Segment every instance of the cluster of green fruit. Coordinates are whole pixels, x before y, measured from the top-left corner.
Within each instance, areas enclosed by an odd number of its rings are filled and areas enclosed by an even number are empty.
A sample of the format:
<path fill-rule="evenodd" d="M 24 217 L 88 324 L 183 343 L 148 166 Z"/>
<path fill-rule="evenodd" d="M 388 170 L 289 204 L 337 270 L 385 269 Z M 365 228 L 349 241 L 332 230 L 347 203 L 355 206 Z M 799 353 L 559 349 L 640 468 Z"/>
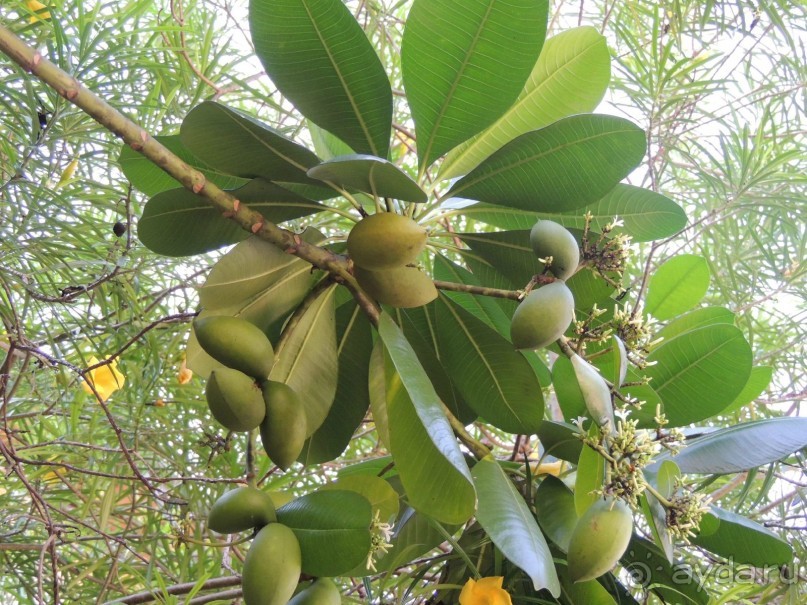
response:
<path fill-rule="evenodd" d="M 259 328 L 245 320 L 228 316 L 214 316 L 195 320 L 193 328 L 203 350 L 224 366 L 213 370 L 207 380 L 206 399 L 212 415 L 225 427 L 233 431 L 249 431 L 259 427 L 263 446 L 270 458 L 276 465 L 285 470 L 295 461 L 302 451 L 307 433 L 306 415 L 297 393 L 286 384 L 266 379 L 274 362 L 274 352 L 271 342 Z"/>
<path fill-rule="evenodd" d="M 339 605 L 341 601 L 339 590 L 329 578 L 320 578 L 292 598 L 298 585 L 301 569 L 301 552 L 299 543 L 293 531 L 277 521 L 274 503 L 269 495 L 255 487 L 241 487 L 227 492 L 216 501 L 210 511 L 208 521 L 209 528 L 219 533 L 236 533 L 252 529 L 258 531 L 245 558 L 242 574 L 243 597 L 246 605 Z"/>

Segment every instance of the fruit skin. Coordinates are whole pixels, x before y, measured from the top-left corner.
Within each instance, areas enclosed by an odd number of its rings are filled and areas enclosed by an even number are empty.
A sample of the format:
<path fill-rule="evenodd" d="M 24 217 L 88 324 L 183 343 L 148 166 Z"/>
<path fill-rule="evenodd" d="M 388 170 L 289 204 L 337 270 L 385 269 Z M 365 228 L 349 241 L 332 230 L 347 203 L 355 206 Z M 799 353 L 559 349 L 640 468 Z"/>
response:
<path fill-rule="evenodd" d="M 614 428 L 614 413 L 610 390 L 606 382 L 594 367 L 575 353 L 570 359 L 587 408 L 592 418 L 601 426 L 606 426 L 611 432 Z"/>
<path fill-rule="evenodd" d="M 410 218 L 391 212 L 380 212 L 364 218 L 352 228 L 347 240 L 347 250 L 355 265 L 368 270 L 378 270 L 402 267 L 414 261 L 424 248 L 427 237 L 426 229 Z"/>
<path fill-rule="evenodd" d="M 327 578 L 319 578 L 310 586 L 296 595 L 288 603 L 288 605 L 341 605 L 341 595 L 338 589 L 331 579 Z"/>
<path fill-rule="evenodd" d="M 435 299 L 439 293 L 430 277 L 415 267 L 401 267 L 379 271 L 370 271 L 354 265 L 354 274 L 359 284 L 366 292 L 380 303 L 399 308 L 410 308 L 422 306 Z"/>
<path fill-rule="evenodd" d="M 296 392 L 286 384 L 275 381 L 266 381 L 262 389 L 266 412 L 265 417 L 260 426 L 260 434 L 264 448 L 272 461 L 283 470 L 287 469 L 299 456 L 304 446 L 307 433 L 307 420 L 302 404 Z"/>
<path fill-rule="evenodd" d="M 259 388 L 253 378 L 237 370 L 228 368 L 218 368 L 212 371 L 206 385 L 206 397 L 211 413 L 217 421 L 227 428 L 234 431 L 249 431 L 259 426 L 266 414 L 266 408 Z"/>
<path fill-rule="evenodd" d="M 598 500 L 590 506 L 578 521 L 571 535 L 567 559 L 570 578 L 576 583 L 595 579 L 613 568 L 627 549 L 632 534 L 633 518 L 629 507 L 623 500 L 609 498 Z"/>
<path fill-rule="evenodd" d="M 301 553 L 299 544 L 292 530 L 279 523 L 271 523 L 260 530 L 256 536 L 245 557 L 242 573 L 243 598 L 245 605 L 285 605 L 292 596 L 298 583 L 301 570 Z"/>
<path fill-rule="evenodd" d="M 577 269 L 580 259 L 580 252 L 577 242 L 572 234 L 560 224 L 546 220 L 539 220 L 532 228 L 530 234 L 530 241 L 537 258 L 552 256 L 553 260 L 549 268 L 550 272 L 560 279 L 568 279 Z"/>
<path fill-rule="evenodd" d="M 254 487 L 248 486 L 234 489 L 227 492 L 217 499 L 210 510 L 208 518 L 208 527 L 214 531 L 225 534 L 241 532 L 250 529 L 262 527 L 277 520 L 274 504 L 270 496 L 266 493 Z"/>
<path fill-rule="evenodd" d="M 261 381 L 267 377 L 274 362 L 274 351 L 271 343 L 262 330 L 250 322 L 231 316 L 211 316 L 194 320 L 193 325 L 198 342 L 205 352 L 225 366 L 238 370 Z"/>
<path fill-rule="evenodd" d="M 537 349 L 547 346 L 562 336 L 574 318 L 574 298 L 568 287 L 561 281 L 557 281 L 534 290 L 530 292 L 517 308 L 513 315 L 511 323 L 511 339 L 514 346 L 518 349 Z"/>

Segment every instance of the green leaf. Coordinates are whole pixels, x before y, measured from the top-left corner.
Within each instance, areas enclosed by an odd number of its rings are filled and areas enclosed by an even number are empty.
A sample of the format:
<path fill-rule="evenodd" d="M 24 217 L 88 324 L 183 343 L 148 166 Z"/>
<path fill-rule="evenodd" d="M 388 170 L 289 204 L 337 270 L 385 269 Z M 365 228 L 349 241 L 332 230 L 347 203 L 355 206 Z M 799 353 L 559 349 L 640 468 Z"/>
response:
<path fill-rule="evenodd" d="M 645 303 L 645 312 L 660 320 L 668 319 L 691 309 L 700 302 L 708 289 L 710 281 L 710 274 L 706 259 L 696 255 L 685 254 L 674 257 L 662 264 L 652 275 L 649 282 L 647 295 Z"/>
<path fill-rule="evenodd" d="M 245 239 L 251 234 L 233 221 L 226 219 L 203 198 L 184 188 L 162 191 L 149 200 L 138 223 L 138 237 L 145 246 L 156 253 L 168 256 L 183 256 L 204 253 Z M 261 179 L 255 179 L 229 193 L 263 215 L 270 222 L 279 223 L 325 210 L 324 206 L 295 194 L 279 186 Z"/>
<path fill-rule="evenodd" d="M 377 510 L 379 519 L 384 523 L 393 523 L 398 514 L 400 503 L 398 494 L 387 481 L 376 476 L 364 475 L 354 475 L 339 478 L 334 482 L 321 487 L 320 491 L 333 490 L 345 490 L 355 492 L 366 498 L 370 504 L 374 517 Z"/>
<path fill-rule="evenodd" d="M 463 523 L 472 515 L 474 510 L 475 494 L 470 472 L 449 424 L 442 410 L 438 396 L 414 352 L 400 329 L 386 313 L 381 314 L 378 330 L 402 383 L 397 396 L 386 401 L 389 418 L 390 447 L 409 501 L 416 509 L 446 523 Z M 449 499 L 445 497 L 446 493 L 453 494 Z"/>
<path fill-rule="evenodd" d="M 420 203 L 427 202 L 428 196 L 412 178 L 391 162 L 374 156 L 354 155 L 339 156 L 321 163 L 309 169 L 307 173 L 309 177 L 325 182 L 333 183 L 345 189 L 353 189 L 371 194 L 378 197 L 388 197 L 400 200 Z"/>
<path fill-rule="evenodd" d="M 393 380 L 399 380 L 396 372 L 391 374 L 386 370 L 387 358 L 383 344 L 380 340 L 376 340 L 371 353 L 368 371 L 368 390 L 370 402 L 370 409 L 374 425 L 380 442 L 386 449 L 390 450 L 389 424 L 387 400 L 388 388 Z"/>
<path fill-rule="evenodd" d="M 422 171 L 440 156 L 493 122 L 514 102 L 537 61 L 546 32 L 548 5 L 547 0 L 514 0 L 504 3 L 487 0 L 415 0 L 409 12 L 401 47 L 401 67 L 403 80 L 416 128 L 419 163 Z"/>
<path fill-rule="evenodd" d="M 371 535 L 369 529 L 372 518 L 371 505 L 365 497 L 353 491 L 324 490 L 304 495 L 277 509 L 278 522 L 291 528 L 299 542 L 302 555 L 302 572 L 314 576 L 335 577 L 352 569 L 366 560 L 371 547 Z"/>
<path fill-rule="evenodd" d="M 663 338 L 663 341 L 668 341 L 682 333 L 702 327 L 717 324 L 727 324 L 734 325 L 736 318 L 734 313 L 727 308 L 714 306 L 712 307 L 705 307 L 693 310 L 685 314 L 675 318 L 657 333 L 657 338 Z"/>
<path fill-rule="evenodd" d="M 703 532 L 691 539 L 692 543 L 717 554 L 728 558 L 735 563 L 754 565 L 758 567 L 779 566 L 789 563 L 793 558 L 793 548 L 773 532 L 759 524 L 741 515 L 713 506 L 701 522 L 701 526 L 718 523 L 715 531 Z"/>
<path fill-rule="evenodd" d="M 566 598 L 564 602 L 573 605 L 618 605 L 616 600 L 600 582 L 595 579 L 581 582 L 572 582 L 569 576 L 567 567 L 563 567 L 558 570 L 558 574 L 564 596 Z M 610 573 L 603 579 L 612 577 Z"/>
<path fill-rule="evenodd" d="M 673 563 L 674 547 L 672 538 L 667 527 L 666 509 L 652 493 L 645 491 L 640 501 L 643 513 L 657 546 L 663 551 L 669 563 Z M 646 480 L 652 484 L 663 497 L 669 499 L 674 493 L 676 486 L 676 482 L 681 476 L 680 468 L 671 460 L 665 460 L 657 469 L 657 473 L 645 472 Z"/>
<path fill-rule="evenodd" d="M 743 389 L 733 402 L 728 407 L 721 411 L 721 415 L 727 415 L 732 414 L 756 400 L 768 387 L 772 379 L 774 367 L 769 366 L 757 366 L 752 368 L 749 378 Z"/>
<path fill-rule="evenodd" d="M 542 424 L 538 432 L 538 437 L 544 449 L 546 454 L 572 463 L 577 464 L 581 455 L 583 445 L 578 435 L 579 431 L 575 426 L 568 423 L 546 420 Z"/>
<path fill-rule="evenodd" d="M 560 588 L 551 553 L 534 517 L 523 499 L 499 465 L 492 457 L 485 457 L 471 469 L 478 497 L 477 519 L 504 556 L 524 571 L 531 579 L 535 590 L 547 589 L 555 597 L 559 596 Z"/>
<path fill-rule="evenodd" d="M 565 355 L 561 355 L 555 361 L 552 367 L 552 381 L 559 406 L 565 420 L 570 421 L 582 416 L 589 416 L 583 395 L 578 383 L 574 369 L 570 360 Z"/>
<path fill-rule="evenodd" d="M 536 512 L 538 521 L 543 531 L 563 552 L 567 552 L 571 536 L 578 519 L 575 508 L 573 492 L 559 479 L 553 476 L 546 476 L 541 482 L 536 490 L 535 499 Z"/>
<path fill-rule="evenodd" d="M 602 488 L 605 477 L 605 462 L 601 455 L 589 446 L 584 445 L 580 454 L 575 482 L 574 497 L 575 510 L 578 517 L 582 516 L 585 512 L 598 498 L 594 491 Z M 592 431 L 598 430 L 592 422 Z"/>
<path fill-rule="evenodd" d="M 593 110 L 603 97 L 610 79 L 610 55 L 605 38 L 594 27 L 578 27 L 561 33 L 547 40 L 535 65 L 524 87 L 516 100 L 496 122 L 470 140 L 450 152 L 441 165 L 439 178 L 449 179 L 466 173 L 499 148 L 516 137 L 529 131 L 538 129 L 569 115 L 587 113 Z"/>
<path fill-rule="evenodd" d="M 436 521 L 408 506 L 403 508 L 394 525 L 395 529 L 395 534 L 392 541 L 393 546 L 389 551 L 377 560 L 376 566 L 379 571 L 387 571 L 394 570 L 423 555 L 436 548 L 445 541 L 445 535 L 436 528 Z M 445 526 L 446 533 L 451 534 L 455 533 L 459 526 L 455 525 Z"/>
<path fill-rule="evenodd" d="M 255 51 L 278 90 L 308 119 L 337 136 L 357 152 L 387 157 L 392 117 L 392 91 L 384 68 L 361 27 L 341 0 L 250 0 L 249 21 Z"/>
<path fill-rule="evenodd" d="M 734 400 L 744 387 L 751 372 L 752 352 L 741 331 L 732 325 L 717 324 L 690 331 L 662 344 L 648 355 L 647 361 L 656 363 L 646 368 L 646 373 L 652 380 L 651 385 L 663 402 L 663 408 L 671 427 L 682 426 L 708 418 L 718 413 Z"/>
<path fill-rule="evenodd" d="M 743 472 L 781 459 L 807 446 L 807 417 L 783 417 L 759 420 L 732 426 L 710 433 L 687 442 L 687 446 L 673 458 L 683 473 L 724 474 Z M 666 455 L 658 459 L 663 460 L 670 456 Z"/>
<path fill-rule="evenodd" d="M 373 346 L 371 329 L 368 320 L 355 302 L 349 301 L 336 309 L 336 322 L 338 369 L 337 388 L 333 403 L 323 423 L 306 442 L 299 460 L 306 465 L 317 464 L 335 459 L 344 451 L 365 415 L 370 404 L 368 386 L 370 357 Z"/>
<path fill-rule="evenodd" d="M 121 150 L 118 161 L 123 172 L 126 177 L 136 189 L 149 196 L 153 196 L 165 190 L 178 188 L 182 185 L 141 153 L 133 150 L 128 146 L 124 146 Z M 236 188 L 244 184 L 245 180 L 218 171 L 210 167 L 195 156 L 182 144 L 179 135 L 157 136 L 153 138 L 160 143 L 191 167 L 202 172 L 207 180 L 224 189 Z"/>
<path fill-rule="evenodd" d="M 544 405 L 541 387 L 529 363 L 508 341 L 469 312 L 444 297 L 440 297 L 436 303 L 437 333 L 442 362 L 465 401 L 477 414 L 496 427 L 515 434 L 534 434 L 543 421 Z"/>
<path fill-rule="evenodd" d="M 503 229 L 530 229 L 535 222 L 542 219 L 555 221 L 570 229 L 584 230 L 585 224 L 584 215 L 588 212 L 592 215 L 591 226 L 592 230 L 598 230 L 618 217 L 624 224 L 611 230 L 613 234 L 625 234 L 631 236 L 634 242 L 644 242 L 660 239 L 674 235 L 686 225 L 686 215 L 681 207 L 668 198 L 652 191 L 634 186 L 620 183 L 599 200 L 581 208 L 564 212 L 538 212 L 501 207 L 490 204 L 478 203 L 462 209 L 461 214 Z"/>
<path fill-rule="evenodd" d="M 324 160 L 328 160 L 338 156 L 354 154 L 354 152 L 349 146 L 340 139 L 326 130 L 321 128 L 311 121 L 306 121 L 314 148 L 317 155 Z"/>
<path fill-rule="evenodd" d="M 273 181 L 288 181 L 297 183 L 318 184 L 306 176 L 306 170 L 321 160 L 312 152 L 260 121 L 238 110 L 213 102 L 203 102 L 191 110 L 184 119 L 180 133 L 182 143 L 195 155 L 208 164 L 225 173 L 247 178 L 259 177 Z"/>
<path fill-rule="evenodd" d="M 544 128 L 521 135 L 497 151 L 467 175 L 454 184 L 445 197 L 459 196 L 518 209 L 545 212 L 567 211 L 587 205 L 600 199 L 637 166 L 646 153 L 645 131 L 625 119 L 602 115 L 579 115 L 562 119 Z"/>
<path fill-rule="evenodd" d="M 327 417 L 336 393 L 338 373 L 334 300 L 336 284 L 321 292 L 302 314 L 295 325 L 285 327 L 292 330 L 290 336 L 284 335 L 283 343 L 275 350 L 275 363 L 270 373 L 269 378 L 286 384 L 296 391 L 305 409 L 309 437 L 317 430 Z"/>
<path fill-rule="evenodd" d="M 628 574 L 636 585 L 640 585 L 662 598 L 663 602 L 679 605 L 706 605 L 709 601 L 709 593 L 702 588 L 702 583 L 699 578 L 693 576 L 690 567 L 686 565 L 671 565 L 666 559 L 665 555 L 654 545 L 650 542 L 634 535 L 621 562 Z"/>

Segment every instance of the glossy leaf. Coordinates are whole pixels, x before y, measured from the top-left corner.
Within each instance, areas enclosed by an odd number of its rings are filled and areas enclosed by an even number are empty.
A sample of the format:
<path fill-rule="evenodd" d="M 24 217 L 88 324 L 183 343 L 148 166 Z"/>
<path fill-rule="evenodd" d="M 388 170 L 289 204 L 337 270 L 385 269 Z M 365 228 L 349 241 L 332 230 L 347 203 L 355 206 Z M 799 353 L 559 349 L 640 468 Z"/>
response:
<path fill-rule="evenodd" d="M 650 278 L 645 305 L 645 312 L 660 320 L 668 319 L 691 309 L 700 302 L 708 289 L 710 281 L 710 274 L 706 259 L 696 255 L 686 254 L 676 256 L 667 261 L 657 268 Z"/>
<path fill-rule="evenodd" d="M 748 381 L 741 392 L 729 406 L 721 411 L 721 415 L 728 415 L 736 412 L 757 399 L 769 386 L 773 376 L 774 367 L 768 366 L 757 366 L 752 368 Z"/>
<path fill-rule="evenodd" d="M 544 405 L 541 387 L 533 370 L 524 357 L 504 338 L 472 314 L 444 297 L 440 297 L 436 303 L 437 335 L 443 363 L 467 404 L 486 421 L 500 429 L 517 434 L 534 434 L 538 429 L 543 419 Z"/>
<path fill-rule="evenodd" d="M 517 99 L 493 124 L 470 140 L 450 152 L 442 164 L 439 173 L 440 178 L 447 179 L 467 173 L 492 153 L 514 138 L 529 131 L 538 129 L 566 116 L 592 111 L 602 99 L 610 79 L 610 55 L 605 38 L 595 28 L 586 26 L 570 29 L 546 40 L 538 60 Z"/>
<path fill-rule="evenodd" d="M 422 171 L 440 156 L 493 122 L 514 102 L 537 61 L 546 32 L 548 3 L 544 0 L 512 0 L 505 3 L 486 0 L 416 0 L 409 11 L 401 47 L 401 67 L 403 80 L 416 128 L 419 161 Z"/>
<path fill-rule="evenodd" d="M 702 527 L 712 525 L 709 532 L 703 531 L 692 539 L 693 543 L 714 553 L 728 558 L 735 563 L 754 565 L 758 567 L 779 566 L 789 563 L 793 557 L 792 547 L 769 529 L 741 515 L 716 507 L 712 507 L 701 522 Z"/>
<path fill-rule="evenodd" d="M 674 319 L 657 333 L 657 337 L 667 341 L 685 332 L 707 326 L 717 324 L 727 324 L 734 325 L 737 316 L 731 311 L 723 307 L 712 306 L 696 309 L 691 311 Z"/>
<path fill-rule="evenodd" d="M 295 390 L 304 406 L 307 422 L 307 436 L 313 434 L 325 420 L 333 403 L 337 387 L 338 369 L 334 301 L 336 286 L 334 285 L 321 292 L 308 308 L 304 310 L 297 323 L 291 327 L 292 331 L 275 350 L 275 363 L 270 373 L 269 378 L 286 384 Z"/>
<path fill-rule="evenodd" d="M 579 458 L 574 492 L 574 503 L 577 516 L 581 517 L 585 512 L 599 497 L 593 491 L 602 488 L 605 476 L 605 462 L 601 455 L 589 446 L 583 445 Z M 597 427 L 592 427 L 591 431 L 598 431 Z"/>
<path fill-rule="evenodd" d="M 477 462 L 472 471 L 478 497 L 477 519 L 504 556 L 523 570 L 531 579 L 535 590 L 547 589 L 556 598 L 561 592 L 551 553 L 534 517 L 523 499 L 494 458 L 488 457 Z"/>
<path fill-rule="evenodd" d="M 367 558 L 371 545 L 370 525 L 372 518 L 371 505 L 365 497 L 353 491 L 337 490 L 324 490 L 307 494 L 277 509 L 278 522 L 292 529 L 299 542 L 302 555 L 302 572 L 314 576 L 335 577 L 352 569 Z"/>
<path fill-rule="evenodd" d="M 334 183 L 340 187 L 347 189 L 353 189 L 378 196 L 413 202 L 427 202 L 428 196 L 411 177 L 389 161 L 369 155 L 347 155 L 336 157 L 310 168 L 306 174 L 310 177 L 321 181 Z"/>
<path fill-rule="evenodd" d="M 233 221 L 226 219 L 203 198 L 184 188 L 160 192 L 147 202 L 138 224 L 138 237 L 145 246 L 156 253 L 168 256 L 183 256 L 204 253 L 245 239 L 251 234 Z M 278 223 L 313 214 L 326 209 L 323 205 L 297 195 L 279 186 L 261 179 L 255 179 L 229 193 L 263 215 L 269 222 Z"/>
<path fill-rule="evenodd" d="M 671 565 L 666 559 L 665 555 L 654 545 L 650 542 L 634 535 L 626 552 L 620 560 L 635 585 L 640 585 L 659 596 L 666 603 L 674 603 L 678 605 L 707 605 L 710 601 L 708 592 L 703 589 L 698 577 L 692 576 L 689 566 L 679 565 Z"/>
<path fill-rule="evenodd" d="M 427 375 L 401 330 L 388 315 L 382 313 L 377 330 L 402 381 L 398 396 L 387 400 L 391 450 L 409 501 L 418 510 L 446 523 L 463 523 L 473 514 L 475 495 L 470 472 L 449 424 L 441 408 L 439 399 Z M 453 498 L 445 498 L 445 493 L 453 493 Z"/>
<path fill-rule="evenodd" d="M 341 0 L 250 0 L 249 21 L 255 52 L 278 90 L 308 119 L 340 138 L 357 152 L 386 157 L 389 146 L 392 111 L 392 92 L 384 69 L 369 40 L 347 7 Z"/>
<path fill-rule="evenodd" d="M 374 516 L 378 510 L 378 516 L 381 522 L 391 522 L 397 517 L 399 510 L 399 495 L 387 481 L 376 476 L 366 475 L 353 475 L 340 478 L 336 481 L 323 486 L 320 491 L 337 490 L 343 490 L 355 492 L 363 496 L 370 504 Z"/>
<path fill-rule="evenodd" d="M 577 464 L 581 454 L 583 445 L 578 435 L 578 429 L 569 423 L 545 420 L 542 424 L 538 432 L 538 437 L 544 449 L 546 454 L 553 456 L 571 463 Z"/>
<path fill-rule="evenodd" d="M 551 476 L 546 476 L 541 482 L 536 490 L 535 501 L 537 519 L 543 531 L 563 552 L 567 552 L 571 535 L 578 520 L 575 508 L 573 492 L 558 478 Z"/>
<path fill-rule="evenodd" d="M 579 115 L 562 119 L 544 128 L 521 135 L 497 151 L 467 175 L 454 184 L 446 196 L 457 196 L 524 210 L 547 212 L 565 211 L 583 207 L 603 197 L 638 165 L 646 152 L 645 132 L 634 124 L 621 118 L 602 115 Z"/>
<path fill-rule="evenodd" d="M 646 373 L 652 380 L 651 385 L 662 399 L 664 411 L 671 426 L 681 426 L 708 418 L 718 413 L 734 400 L 746 384 L 751 371 L 752 351 L 740 330 L 731 325 L 718 324 L 687 332 L 661 345 L 648 356 L 648 362 L 657 362 L 647 368 Z"/>

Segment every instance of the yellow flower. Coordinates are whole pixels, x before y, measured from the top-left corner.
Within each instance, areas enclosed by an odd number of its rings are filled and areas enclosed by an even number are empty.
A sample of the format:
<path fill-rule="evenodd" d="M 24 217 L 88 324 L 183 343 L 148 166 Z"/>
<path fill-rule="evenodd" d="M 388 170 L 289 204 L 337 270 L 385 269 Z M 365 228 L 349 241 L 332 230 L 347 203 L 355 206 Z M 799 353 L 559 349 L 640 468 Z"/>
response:
<path fill-rule="evenodd" d="M 177 378 L 180 385 L 186 384 L 190 382 L 193 376 L 193 372 L 186 366 L 186 360 L 183 356 L 179 369 Z"/>
<path fill-rule="evenodd" d="M 125 376 L 118 370 L 116 361 L 113 361 L 108 364 L 89 371 L 84 377 L 85 382 L 81 384 L 83 388 L 87 393 L 94 394 L 90 385 L 94 386 L 96 391 L 104 402 L 117 390 L 123 387 L 125 380 Z M 94 356 L 89 359 L 89 367 L 93 366 L 100 362 Z"/>
<path fill-rule="evenodd" d="M 51 17 L 49 11 L 37 12 L 43 9 L 48 7 L 37 0 L 26 0 L 26 5 L 30 12 L 37 13 L 32 15 L 29 18 L 29 22 L 33 23 L 47 19 Z"/>
<path fill-rule="evenodd" d="M 503 577 L 488 577 L 481 578 L 477 581 L 469 578 L 462 590 L 459 599 L 460 605 L 512 605 L 511 597 L 502 587 L 503 581 Z"/>

